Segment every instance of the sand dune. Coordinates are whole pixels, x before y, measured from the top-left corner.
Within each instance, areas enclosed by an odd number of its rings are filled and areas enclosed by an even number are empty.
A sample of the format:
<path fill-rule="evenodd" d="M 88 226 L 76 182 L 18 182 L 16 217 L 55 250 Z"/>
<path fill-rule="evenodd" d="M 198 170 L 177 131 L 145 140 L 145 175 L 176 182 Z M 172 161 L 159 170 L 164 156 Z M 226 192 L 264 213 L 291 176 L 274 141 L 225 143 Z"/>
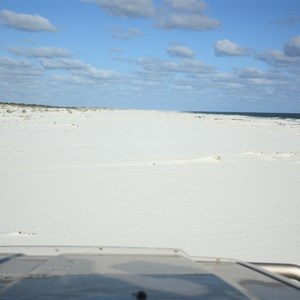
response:
<path fill-rule="evenodd" d="M 80 245 L 172 247 L 182 248 L 190 255 L 228 257 L 250 261 L 264 261 L 300 263 L 300 200 L 300 121 L 235 116 L 205 115 L 155 111 L 29 108 L 1 105 L 0 110 L 0 204 L 0 245 Z"/>

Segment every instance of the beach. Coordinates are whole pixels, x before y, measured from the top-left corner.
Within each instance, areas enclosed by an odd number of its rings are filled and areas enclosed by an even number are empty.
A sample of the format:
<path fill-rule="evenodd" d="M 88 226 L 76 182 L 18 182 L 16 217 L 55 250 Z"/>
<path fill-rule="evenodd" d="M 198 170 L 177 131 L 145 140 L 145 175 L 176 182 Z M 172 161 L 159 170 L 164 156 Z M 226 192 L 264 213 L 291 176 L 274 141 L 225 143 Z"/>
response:
<path fill-rule="evenodd" d="M 7 105 L 0 105 L 0 246 L 15 245 L 68 245 L 179 248 L 193 256 L 227 258 L 256 262 L 276 262 L 300 264 L 300 120 L 261 118 L 242 116 L 135 110 L 53 108 Z"/>

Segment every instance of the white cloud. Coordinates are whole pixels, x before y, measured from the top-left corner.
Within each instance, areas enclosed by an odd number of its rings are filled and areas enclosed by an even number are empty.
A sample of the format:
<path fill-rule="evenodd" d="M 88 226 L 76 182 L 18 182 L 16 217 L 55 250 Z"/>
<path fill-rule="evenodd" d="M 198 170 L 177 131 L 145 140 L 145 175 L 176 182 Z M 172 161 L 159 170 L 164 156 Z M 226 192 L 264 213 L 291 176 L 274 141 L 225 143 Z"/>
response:
<path fill-rule="evenodd" d="M 90 80 L 90 79 L 79 76 L 73 75 L 69 75 L 71 74 L 65 75 L 55 74 L 50 78 L 56 82 L 66 83 L 78 86 L 79 85 L 89 85 L 94 84 L 94 81 Z"/>
<path fill-rule="evenodd" d="M 242 47 L 235 43 L 227 39 L 223 39 L 216 42 L 214 46 L 215 54 L 217 56 L 245 56 L 249 55 L 249 50 L 246 48 Z"/>
<path fill-rule="evenodd" d="M 54 47 L 45 47 L 31 48 L 15 47 L 11 47 L 6 50 L 16 55 L 29 57 L 40 58 L 44 58 L 65 57 L 69 57 L 71 53 L 67 50 L 62 48 Z"/>
<path fill-rule="evenodd" d="M 207 30 L 215 28 L 219 26 L 221 22 L 206 15 L 205 14 L 205 9 L 207 8 L 207 4 L 201 0 L 187 0 L 183 1 L 175 0 L 163 0 L 161 6 L 158 11 L 156 21 L 156 25 L 158 28 L 169 29 L 201 30 Z"/>
<path fill-rule="evenodd" d="M 195 54 L 192 50 L 187 47 L 182 45 L 181 45 L 178 44 L 170 46 L 167 50 L 168 54 L 172 57 L 179 57 L 188 58 L 192 58 L 196 55 Z"/>
<path fill-rule="evenodd" d="M 284 51 L 287 56 L 296 57 L 300 57 L 300 35 L 298 36 L 293 37 L 290 41 L 286 43 L 284 47 Z"/>
<path fill-rule="evenodd" d="M 179 0 L 164 0 L 163 3 L 165 5 L 173 8 L 174 10 L 187 13 L 203 13 L 204 11 L 208 6 L 204 1 L 200 0 L 183 0 L 185 1 Z"/>
<path fill-rule="evenodd" d="M 97 80 L 100 79 L 106 80 L 119 78 L 121 74 L 115 71 L 100 69 L 93 66 L 85 63 L 79 60 L 67 59 L 61 59 L 57 60 L 49 59 L 40 59 L 40 65 L 46 69 L 53 69 L 51 70 L 57 69 L 68 70 L 74 75 L 81 77 L 86 77 Z"/>
<path fill-rule="evenodd" d="M 23 31 L 32 31 L 30 32 L 39 31 L 48 31 L 50 32 L 57 31 L 57 28 L 50 23 L 50 21 L 45 18 L 38 15 L 33 15 L 20 13 L 16 13 L 12 11 L 8 10 L 2 10 L 0 14 L 0 22 L 4 25 L 8 27 Z"/>
<path fill-rule="evenodd" d="M 207 30 L 212 29 L 218 26 L 219 26 L 219 22 L 216 20 L 204 15 L 192 15 L 177 13 L 175 13 L 167 17 L 159 20 L 157 24 L 157 28 L 173 29 L 196 30 Z"/>
<path fill-rule="evenodd" d="M 260 60 L 268 64 L 277 68 L 285 69 L 286 71 L 293 72 L 299 72 L 300 66 L 300 37 L 299 35 L 290 39 L 284 46 L 284 51 L 274 50 L 269 50 L 262 53 L 257 53 L 255 58 Z"/>
<path fill-rule="evenodd" d="M 83 70 L 83 72 L 79 73 L 76 74 L 80 75 L 85 76 L 91 79 L 98 80 L 105 80 L 116 79 L 120 77 L 122 75 L 118 72 L 110 70 L 106 70 L 100 69 L 90 66 L 89 67 Z"/>
<path fill-rule="evenodd" d="M 8 85 L 12 87 L 19 82 L 28 82 L 28 80 L 32 80 L 32 78 L 38 79 L 41 75 L 42 74 L 42 70 L 31 63 L 32 62 L 21 60 L 22 61 L 12 59 L 7 57 L 0 57 L 0 80 L 3 84 L 7 83 Z"/>
<path fill-rule="evenodd" d="M 93 2 L 100 6 L 101 8 L 107 12 L 112 15 L 125 17 L 132 18 L 145 17 L 149 17 L 153 15 L 154 11 L 152 0 L 97 0 L 81 0 L 84 2 Z"/>
<path fill-rule="evenodd" d="M 41 66 L 42 66 L 46 69 L 64 69 L 68 70 L 77 69 L 83 69 L 87 68 L 87 65 L 81 61 L 80 60 L 68 59 L 61 59 L 57 60 L 49 59 L 41 59 L 40 62 Z"/>
<path fill-rule="evenodd" d="M 296 36 L 292 38 L 284 45 L 284 52 L 283 52 L 276 50 L 272 50 L 266 51 L 262 53 L 257 53 L 256 58 L 266 63 L 278 68 L 286 68 L 286 70 L 293 71 L 299 71 L 300 65 L 300 36 Z"/>
<path fill-rule="evenodd" d="M 133 38 L 138 37 L 143 35 L 143 34 L 139 29 L 135 28 L 131 28 L 127 31 L 126 31 L 121 28 L 118 27 L 113 29 L 112 34 L 114 38 L 123 39 L 125 39 L 124 40 Z"/>
<path fill-rule="evenodd" d="M 140 63 L 146 71 L 158 72 L 173 73 L 197 74 L 204 74 L 213 73 L 215 69 L 201 61 L 195 60 L 185 60 L 178 62 L 170 61 L 166 60 L 152 59 L 143 59 L 138 62 Z"/>
<path fill-rule="evenodd" d="M 266 74 L 262 71 L 256 68 L 250 67 L 246 68 L 240 68 L 236 69 L 236 74 L 241 78 L 263 78 L 265 75 Z"/>
<path fill-rule="evenodd" d="M 272 85 L 276 83 L 278 84 L 279 82 L 283 80 L 283 76 L 280 76 L 279 74 L 268 72 L 263 71 L 256 68 L 248 67 L 250 68 L 240 68 L 236 69 L 233 75 L 236 76 L 235 82 L 237 82 L 242 85 L 246 88 L 250 86 L 258 86 L 263 85 L 267 86 Z"/>
<path fill-rule="evenodd" d="M 160 1 L 148 0 L 82 0 L 80 1 L 88 3 L 88 2 L 95 3 L 108 13 L 112 15 L 131 18 L 146 17 L 153 18 L 155 22 L 155 27 L 163 29 L 173 29 L 196 30 L 209 30 L 218 27 L 221 23 L 217 20 L 212 18 L 205 14 L 205 10 L 209 7 L 203 0 L 162 0 Z"/>
<path fill-rule="evenodd" d="M 19 61 L 6 57 L 0 57 L 0 66 L 3 67 L 11 67 L 26 68 L 31 66 L 31 63 L 27 61 Z"/>
<path fill-rule="evenodd" d="M 256 58 L 269 64 L 276 67 L 285 68 L 296 68 L 300 66 L 300 57 L 294 56 L 290 56 L 286 55 L 280 51 L 276 50 L 269 50 L 271 51 L 266 51 L 262 53 L 257 53 Z"/>

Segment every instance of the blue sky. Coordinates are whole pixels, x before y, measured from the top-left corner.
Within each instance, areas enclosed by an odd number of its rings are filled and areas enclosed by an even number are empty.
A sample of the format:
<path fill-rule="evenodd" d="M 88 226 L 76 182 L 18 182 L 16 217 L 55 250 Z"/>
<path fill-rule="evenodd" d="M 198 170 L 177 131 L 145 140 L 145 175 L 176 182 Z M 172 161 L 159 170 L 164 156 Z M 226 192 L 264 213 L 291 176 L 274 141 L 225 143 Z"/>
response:
<path fill-rule="evenodd" d="M 58 0 L 0 0 L 0 101 L 72 106 L 182 110 L 215 111 L 292 112 L 300 112 L 300 1 L 278 0 L 206 0 Z"/>

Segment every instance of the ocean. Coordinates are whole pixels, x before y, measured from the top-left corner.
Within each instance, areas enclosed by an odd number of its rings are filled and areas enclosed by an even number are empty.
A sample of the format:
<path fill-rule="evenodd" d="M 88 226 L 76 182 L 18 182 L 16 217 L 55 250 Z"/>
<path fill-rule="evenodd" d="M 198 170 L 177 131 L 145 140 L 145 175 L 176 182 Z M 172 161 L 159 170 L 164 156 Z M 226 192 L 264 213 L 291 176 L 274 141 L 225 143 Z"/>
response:
<path fill-rule="evenodd" d="M 246 116 L 264 118 L 269 118 L 288 119 L 300 119 L 300 113 L 273 113 L 253 112 L 217 112 L 197 111 L 189 111 L 188 113 L 204 114 L 208 114 L 227 115 L 233 115 Z"/>

